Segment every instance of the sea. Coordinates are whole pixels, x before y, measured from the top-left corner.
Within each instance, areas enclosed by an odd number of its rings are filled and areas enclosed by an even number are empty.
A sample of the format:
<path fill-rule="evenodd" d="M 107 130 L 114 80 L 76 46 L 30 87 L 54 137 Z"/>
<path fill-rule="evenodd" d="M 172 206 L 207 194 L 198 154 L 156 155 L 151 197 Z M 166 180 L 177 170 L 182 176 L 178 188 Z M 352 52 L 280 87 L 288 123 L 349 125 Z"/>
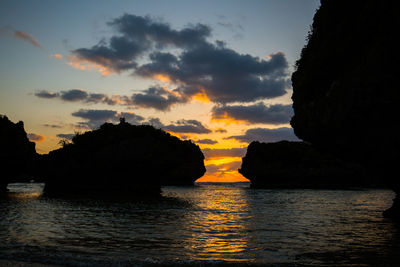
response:
<path fill-rule="evenodd" d="M 394 196 L 394 191 L 382 189 L 327 190 L 285 190 L 251 189 L 248 183 L 201 183 L 188 187 L 162 187 L 162 197 L 154 199 L 130 199 L 48 198 L 42 195 L 43 184 L 29 183 L 8 185 L 9 193 L 0 199 L 0 266 L 400 266 L 400 225 L 382 216 L 382 211 L 390 207 Z"/>

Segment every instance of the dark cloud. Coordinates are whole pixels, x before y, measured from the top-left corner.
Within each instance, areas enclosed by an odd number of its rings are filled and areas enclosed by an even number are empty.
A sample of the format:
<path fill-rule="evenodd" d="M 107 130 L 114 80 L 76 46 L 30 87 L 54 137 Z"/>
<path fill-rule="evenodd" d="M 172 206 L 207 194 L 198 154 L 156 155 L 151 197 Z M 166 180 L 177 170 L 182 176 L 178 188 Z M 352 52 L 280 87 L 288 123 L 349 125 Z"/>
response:
<path fill-rule="evenodd" d="M 211 133 L 212 131 L 204 126 L 200 121 L 194 120 L 187 120 L 181 119 L 183 120 L 179 120 L 172 124 L 166 125 L 162 127 L 161 128 L 165 130 L 177 133 L 193 133 L 202 134 Z"/>
<path fill-rule="evenodd" d="M 205 38 L 210 35 L 211 30 L 208 26 L 201 24 L 186 27 L 179 31 L 171 29 L 169 25 L 165 23 L 157 21 L 148 16 L 143 17 L 129 14 L 126 14 L 108 23 L 111 26 L 118 32 L 118 36 L 111 37 L 108 43 L 102 41 L 90 48 L 82 48 L 74 50 L 73 54 L 79 58 L 101 65 L 115 72 L 120 72 L 129 69 L 134 69 L 137 65 L 136 60 L 146 52 L 156 48 L 158 49 L 169 46 L 184 48 L 196 46 L 200 43 L 205 42 Z"/>
<path fill-rule="evenodd" d="M 151 125 L 156 128 L 161 129 L 163 126 L 164 128 L 164 125 L 160 120 L 159 118 L 149 118 L 148 121 L 144 122 L 144 124 L 148 124 Z"/>
<path fill-rule="evenodd" d="M 44 127 L 55 128 L 63 128 L 63 126 L 58 124 L 43 124 Z"/>
<path fill-rule="evenodd" d="M 123 112 L 119 112 L 111 110 L 94 110 L 82 109 L 78 111 L 73 113 L 72 112 L 72 116 L 79 117 L 87 121 L 83 122 L 79 122 L 77 126 L 82 127 L 86 126 L 87 128 L 92 129 L 98 128 L 102 124 L 105 122 L 118 122 L 121 117 L 125 118 L 127 122 L 129 122 L 132 124 L 139 124 L 145 119 L 141 116 L 137 115 L 133 113 Z"/>
<path fill-rule="evenodd" d="M 39 91 L 33 94 L 36 96 L 40 98 L 45 98 L 50 99 L 59 97 L 61 95 L 58 93 L 51 92 L 44 90 L 40 90 L 42 91 Z"/>
<path fill-rule="evenodd" d="M 72 90 L 65 91 L 61 91 L 60 96 L 61 99 L 65 101 L 70 101 L 72 102 L 77 101 L 81 101 L 86 99 L 87 97 L 88 99 L 88 94 L 86 91 L 79 89 L 70 89 Z"/>
<path fill-rule="evenodd" d="M 210 139 L 202 139 L 194 141 L 195 143 L 202 144 L 217 144 L 218 142 L 218 141 Z"/>
<path fill-rule="evenodd" d="M 172 105 L 179 103 L 185 103 L 188 101 L 187 97 L 181 95 L 177 90 L 171 91 L 159 86 L 154 86 L 140 93 L 136 93 L 131 96 L 118 95 L 108 96 L 106 94 L 98 93 L 89 93 L 81 89 L 73 89 L 56 93 L 43 90 L 35 93 L 34 95 L 41 98 L 55 99 L 56 98 L 69 102 L 73 102 L 80 101 L 86 103 L 100 104 L 129 106 L 147 108 L 153 108 L 157 110 L 166 111 L 170 109 Z"/>
<path fill-rule="evenodd" d="M 111 110 L 92 110 L 82 109 L 78 111 L 71 114 L 74 115 L 72 116 L 79 117 L 85 119 L 92 120 L 107 121 L 115 118 L 118 113 L 118 112 Z"/>
<path fill-rule="evenodd" d="M 214 132 L 221 133 L 227 133 L 227 130 L 222 128 L 217 128 L 219 129 L 214 130 Z"/>
<path fill-rule="evenodd" d="M 172 29 L 169 24 L 159 21 L 147 16 L 145 17 L 126 14 L 108 23 L 117 32 L 107 42 L 103 40 L 91 48 L 81 48 L 73 51 L 74 56 L 84 61 L 91 62 L 115 72 L 133 70 L 136 75 L 153 78 L 160 74 L 168 78 L 169 82 L 177 86 L 173 95 L 157 89 L 151 88 L 144 92 L 133 96 L 133 100 L 138 106 L 167 110 L 171 105 L 187 102 L 194 96 L 198 94 L 205 94 L 212 102 L 224 104 L 235 102 L 251 102 L 263 99 L 281 96 L 287 93 L 285 89 L 289 87 L 287 70 L 288 64 L 284 54 L 280 52 L 270 55 L 266 60 L 246 54 L 241 54 L 231 49 L 227 48 L 225 43 L 221 41 L 211 42 L 206 39 L 211 36 L 211 28 L 203 24 L 190 25 L 180 30 Z M 146 55 L 148 63 L 141 65 L 139 64 Z M 174 49 L 174 54 L 167 52 L 168 49 Z"/>
<path fill-rule="evenodd" d="M 227 106 L 226 105 L 220 106 L 215 106 L 212 110 L 212 118 L 216 120 L 221 120 L 227 118 L 240 121 L 244 121 L 250 123 L 282 124 L 288 123 L 293 115 L 293 110 L 291 105 L 283 105 L 279 104 L 267 106 L 260 102 L 256 104 L 247 106 L 243 105 Z"/>
<path fill-rule="evenodd" d="M 295 141 L 299 141 L 299 140 L 295 135 L 292 128 L 285 127 L 281 127 L 281 128 L 272 129 L 264 128 L 255 128 L 247 130 L 245 134 L 244 135 L 232 136 L 225 138 L 228 139 L 233 139 L 237 140 L 241 142 L 249 143 L 253 141 L 268 142 L 275 142 L 283 140 Z"/>
<path fill-rule="evenodd" d="M 202 134 L 211 133 L 212 131 L 203 125 L 200 121 L 194 120 L 184 120 L 186 119 L 179 120 L 170 124 L 166 125 L 161 122 L 159 118 L 151 118 L 144 122 L 142 123 L 144 124 L 148 124 L 154 126 L 155 128 L 159 128 L 164 130 L 176 133 L 191 133 Z"/>
<path fill-rule="evenodd" d="M 72 138 L 76 135 L 74 134 L 57 134 L 57 138 L 58 137 L 63 139 L 72 140 Z"/>
<path fill-rule="evenodd" d="M 129 97 L 126 96 L 114 95 L 111 97 L 107 96 L 106 94 L 98 93 L 89 93 L 85 99 L 83 99 L 83 101 L 89 103 L 93 103 L 97 104 L 98 103 L 112 105 L 120 104 L 123 105 L 129 105 Z"/>
<path fill-rule="evenodd" d="M 27 136 L 29 140 L 35 142 L 39 143 L 45 141 L 46 139 L 46 137 L 44 135 L 32 133 L 28 133 Z"/>
<path fill-rule="evenodd" d="M 202 151 L 206 158 L 225 157 L 242 157 L 244 156 L 246 152 L 246 148 L 236 148 L 222 149 L 204 148 Z"/>
<path fill-rule="evenodd" d="M 177 92 L 169 91 L 161 87 L 152 87 L 140 93 L 134 94 L 132 95 L 130 104 L 138 107 L 149 108 L 153 108 L 157 110 L 160 110 L 164 111 L 169 110 L 172 105 L 179 103 L 184 103 L 188 101 L 187 97 L 183 97 Z"/>
<path fill-rule="evenodd" d="M 126 121 L 133 124 L 138 124 L 144 120 L 144 117 L 135 114 L 131 112 L 121 112 L 117 114 L 118 120 L 120 119 L 118 118 L 125 118 Z"/>
<path fill-rule="evenodd" d="M 137 68 L 135 72 L 138 76 L 153 77 L 158 74 L 168 76 L 171 81 L 177 84 L 183 85 L 180 90 L 183 95 L 192 96 L 201 93 L 205 93 L 211 101 L 218 103 L 245 102 L 250 102 L 262 99 L 278 97 L 286 93 L 286 89 L 289 85 L 286 71 L 288 66 L 285 57 L 282 53 L 278 53 L 271 55 L 269 60 L 265 60 L 247 55 L 240 54 L 230 49 L 212 44 L 208 43 L 190 50 L 185 51 L 177 57 L 158 52 L 151 55 L 151 63 L 146 64 Z"/>

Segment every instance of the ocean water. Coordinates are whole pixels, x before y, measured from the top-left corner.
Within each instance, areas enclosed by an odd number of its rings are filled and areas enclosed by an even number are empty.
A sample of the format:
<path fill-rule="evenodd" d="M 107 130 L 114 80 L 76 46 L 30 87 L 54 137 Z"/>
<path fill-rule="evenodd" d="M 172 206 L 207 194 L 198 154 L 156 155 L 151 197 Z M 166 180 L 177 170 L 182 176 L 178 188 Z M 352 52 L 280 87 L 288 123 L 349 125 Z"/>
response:
<path fill-rule="evenodd" d="M 390 206 L 395 193 L 389 190 L 274 190 L 250 189 L 248 183 L 217 184 L 209 183 L 199 183 L 193 187 L 163 187 L 162 197 L 143 201 L 46 198 L 41 195 L 43 184 L 9 184 L 9 195 L 0 200 L 0 265 L 29 262 L 48 265 L 75 266 L 179 266 L 183 265 L 206 266 L 210 265 L 311 266 L 400 266 L 400 226 L 382 216 L 382 211 Z"/>

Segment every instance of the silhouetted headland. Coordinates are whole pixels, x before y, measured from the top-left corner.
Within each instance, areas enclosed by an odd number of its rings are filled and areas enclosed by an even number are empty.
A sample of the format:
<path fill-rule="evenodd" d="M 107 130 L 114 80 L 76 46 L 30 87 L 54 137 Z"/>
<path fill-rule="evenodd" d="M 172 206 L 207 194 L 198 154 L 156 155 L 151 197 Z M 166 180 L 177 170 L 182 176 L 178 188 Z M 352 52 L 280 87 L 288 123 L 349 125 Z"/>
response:
<path fill-rule="evenodd" d="M 363 163 L 368 169 L 368 174 L 376 180 L 381 180 L 390 185 L 397 194 L 393 207 L 384 214 L 387 216 L 400 218 L 400 182 L 398 178 L 399 140 L 398 128 L 399 109 L 398 105 L 399 95 L 398 81 L 399 75 L 398 66 L 399 58 L 397 38 L 398 26 L 400 25 L 399 6 L 396 1 L 355 0 L 346 2 L 322 0 L 320 8 L 315 15 L 307 45 L 302 50 L 301 57 L 297 63 L 297 70 L 292 74 L 294 118 L 290 121 L 296 135 L 321 150 L 329 151 L 349 162 Z"/>
<path fill-rule="evenodd" d="M 62 148 L 52 151 L 42 158 L 42 176 L 46 181 L 44 193 L 48 195 L 69 194 L 119 194 L 140 195 L 159 194 L 161 185 L 171 184 L 178 185 L 193 185 L 194 181 L 205 174 L 204 157 L 198 146 L 189 141 L 184 141 L 150 125 L 131 125 L 122 118 L 119 124 L 104 123 L 99 129 L 73 136 L 72 143 L 65 143 Z"/>
<path fill-rule="evenodd" d="M 30 142 L 25 131 L 23 122 L 13 123 L 5 115 L 0 115 L 0 172 L 0 194 L 4 193 L 7 189 L 7 184 L 13 182 L 29 181 L 31 178 L 32 166 L 36 156 L 35 143 Z"/>
<path fill-rule="evenodd" d="M 385 186 L 379 181 L 372 181 L 368 179 L 364 167 L 356 163 L 347 162 L 328 153 L 323 153 L 315 148 L 311 145 L 304 142 L 296 142 L 282 141 L 274 143 L 262 143 L 255 141 L 248 146 L 247 152 L 242 161 L 242 165 L 239 171 L 242 175 L 249 179 L 253 188 L 305 188 L 344 189 L 358 187 L 372 187 Z"/>

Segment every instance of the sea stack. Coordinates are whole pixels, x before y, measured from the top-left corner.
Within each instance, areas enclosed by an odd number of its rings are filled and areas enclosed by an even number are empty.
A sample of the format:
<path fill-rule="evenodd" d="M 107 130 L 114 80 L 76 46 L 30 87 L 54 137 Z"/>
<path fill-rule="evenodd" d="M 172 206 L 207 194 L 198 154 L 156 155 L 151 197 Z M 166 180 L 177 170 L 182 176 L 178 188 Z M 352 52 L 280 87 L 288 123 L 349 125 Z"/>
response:
<path fill-rule="evenodd" d="M 109 123 L 103 124 L 99 129 L 80 134 L 76 134 L 71 143 L 67 143 L 61 148 L 51 152 L 43 158 L 43 167 L 46 184 L 44 190 L 47 195 L 73 194 L 82 195 L 100 194 L 105 196 L 118 194 L 134 196 L 153 195 L 159 195 L 161 185 L 166 184 L 186 185 L 191 184 L 205 173 L 204 157 L 199 147 L 190 141 L 183 141 L 161 130 L 148 125 L 134 126 L 121 119 L 120 123 L 116 125 Z"/>
<path fill-rule="evenodd" d="M 29 181 L 30 179 L 33 162 L 36 156 L 35 143 L 30 142 L 25 131 L 23 122 L 14 123 L 5 116 L 0 114 L 0 168 L 1 172 L 0 177 L 0 194 L 6 192 L 8 183 L 14 182 Z"/>
<path fill-rule="evenodd" d="M 297 142 L 283 141 L 272 143 L 262 143 L 255 141 L 248 146 L 246 154 L 242 161 L 242 165 L 238 172 L 249 179 L 253 188 L 294 188 L 343 189 L 359 187 L 383 186 L 377 181 L 369 181 L 366 177 L 365 169 L 359 164 L 346 162 L 328 153 L 323 153 L 307 143 L 303 142 Z"/>
<path fill-rule="evenodd" d="M 334 1 L 322 0 L 321 5 L 314 18 L 307 44 L 302 51 L 301 56 L 297 63 L 297 70 L 292 74 L 294 118 L 290 121 L 296 135 L 319 149 L 328 151 L 348 161 L 360 162 L 369 168 L 369 174 L 388 183 L 396 193 L 400 194 L 400 181 L 397 177 L 397 162 L 399 158 L 399 146 L 400 136 L 397 131 L 399 90 L 398 85 L 399 69 L 398 65 L 399 59 L 397 36 L 400 22 L 398 2 L 392 1 L 358 0 L 350 1 Z M 384 214 L 391 217 L 400 217 L 399 199 L 397 196 L 393 208 Z"/>

